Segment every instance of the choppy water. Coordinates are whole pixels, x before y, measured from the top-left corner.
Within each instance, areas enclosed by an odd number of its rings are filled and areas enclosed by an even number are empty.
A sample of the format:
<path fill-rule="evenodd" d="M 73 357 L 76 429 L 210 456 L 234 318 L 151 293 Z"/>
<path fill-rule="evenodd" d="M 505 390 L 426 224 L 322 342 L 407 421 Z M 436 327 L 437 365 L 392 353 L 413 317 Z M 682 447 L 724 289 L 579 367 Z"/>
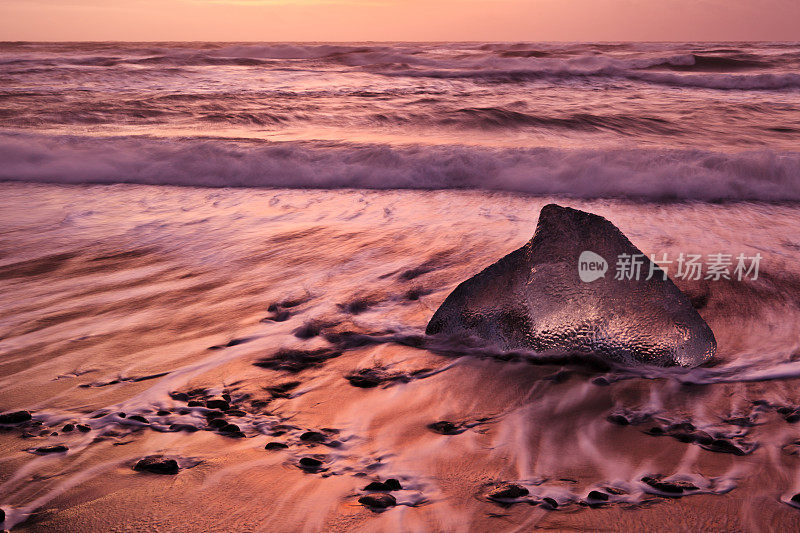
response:
<path fill-rule="evenodd" d="M 0 45 L 0 136 L 1 178 L 63 182 L 123 182 L 221 186 L 419 188 L 474 188 L 587 197 L 800 200 L 800 43 L 569 44 L 523 43 L 185 44 L 39 44 L 9 43 Z"/>

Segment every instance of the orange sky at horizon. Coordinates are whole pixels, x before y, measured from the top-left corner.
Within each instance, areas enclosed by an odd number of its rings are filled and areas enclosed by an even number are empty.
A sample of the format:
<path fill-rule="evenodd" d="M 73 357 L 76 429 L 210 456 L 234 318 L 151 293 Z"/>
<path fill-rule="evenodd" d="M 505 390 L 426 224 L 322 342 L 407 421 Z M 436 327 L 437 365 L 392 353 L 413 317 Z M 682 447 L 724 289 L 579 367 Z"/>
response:
<path fill-rule="evenodd" d="M 800 2 L 792 0 L 462 0 L 3 0 L 0 4 L 0 40 L 237 41 L 577 41 L 614 41 L 623 40 L 668 41 L 781 40 L 800 41 Z"/>

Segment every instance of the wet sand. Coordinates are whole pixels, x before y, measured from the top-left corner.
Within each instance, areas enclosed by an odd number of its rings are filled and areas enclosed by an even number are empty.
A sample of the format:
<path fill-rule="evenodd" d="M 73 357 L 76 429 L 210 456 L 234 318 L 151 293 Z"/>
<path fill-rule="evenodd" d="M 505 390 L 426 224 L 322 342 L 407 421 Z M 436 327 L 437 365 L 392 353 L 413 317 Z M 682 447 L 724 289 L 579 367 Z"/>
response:
<path fill-rule="evenodd" d="M 797 412 L 798 303 L 800 244 L 797 240 L 798 207 L 766 204 L 646 204 L 607 200 L 558 202 L 606 216 L 645 252 L 761 252 L 765 258 L 758 282 L 678 282 L 714 331 L 720 347 L 715 365 L 682 374 L 629 372 L 582 365 L 546 364 L 524 354 L 502 354 L 432 343 L 422 335 L 428 319 L 454 286 L 531 238 L 540 208 L 553 199 L 477 192 L 316 191 L 0 184 L 2 228 L 0 261 L 0 412 L 30 411 L 33 420 L 0 426 L 0 504 L 13 531 L 515 531 L 532 529 L 790 531 L 800 529 L 800 512 L 789 501 L 800 489 Z M 515 497 L 492 499 L 492 491 L 503 482 L 520 487 Z M 161 456 L 161 474 L 134 467 L 147 456 Z M 401 488 L 367 491 L 369 483 L 396 479 Z M 393 502 L 385 511 L 367 504 Z"/>

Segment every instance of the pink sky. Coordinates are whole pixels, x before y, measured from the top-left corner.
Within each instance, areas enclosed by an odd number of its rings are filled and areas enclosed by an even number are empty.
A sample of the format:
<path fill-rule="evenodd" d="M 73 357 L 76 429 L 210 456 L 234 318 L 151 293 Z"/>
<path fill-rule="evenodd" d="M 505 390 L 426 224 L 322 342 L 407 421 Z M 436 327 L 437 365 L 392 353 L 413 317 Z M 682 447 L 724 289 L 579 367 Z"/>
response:
<path fill-rule="evenodd" d="M 434 40 L 517 40 L 538 41 L 581 40 L 800 40 L 800 1 L 796 0 L 0 0 L 0 40 L 180 40 L 281 41 Z"/>

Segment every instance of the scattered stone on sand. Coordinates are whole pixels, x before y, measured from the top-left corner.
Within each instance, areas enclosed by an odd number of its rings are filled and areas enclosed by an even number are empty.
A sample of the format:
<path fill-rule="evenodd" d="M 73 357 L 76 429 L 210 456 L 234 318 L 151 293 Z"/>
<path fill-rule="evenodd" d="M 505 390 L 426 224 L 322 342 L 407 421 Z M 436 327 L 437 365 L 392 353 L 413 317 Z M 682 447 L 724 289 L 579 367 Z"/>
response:
<path fill-rule="evenodd" d="M 623 415 L 619 414 L 612 414 L 607 417 L 607 420 L 612 423 L 618 425 L 625 426 L 630 424 L 628 418 Z"/>
<path fill-rule="evenodd" d="M 459 337 L 476 337 L 503 350 L 523 349 L 539 351 L 552 350 L 584 352 L 589 351 L 606 359 L 628 365 L 641 364 L 693 367 L 708 361 L 716 353 L 716 342 L 713 333 L 685 295 L 637 248 L 611 222 L 600 216 L 550 203 L 542 208 L 535 234 L 528 243 L 459 285 L 436 311 L 427 326 L 426 334 Z M 623 254 L 643 258 L 642 270 L 646 272 L 652 267 L 658 274 L 649 278 L 619 280 L 604 271 Z M 578 274 L 584 272 L 595 275 L 583 282 Z M 579 270 L 580 263 L 587 265 L 584 271 Z"/>
<path fill-rule="evenodd" d="M 289 349 L 282 349 L 275 353 L 272 357 L 259 360 L 252 364 L 256 366 L 273 370 L 277 370 L 286 371 L 292 373 L 297 373 L 308 368 L 319 366 L 329 359 L 338 357 L 343 353 L 341 350 L 329 348 L 320 348 L 311 350 Z"/>
<path fill-rule="evenodd" d="M 214 418 L 210 420 L 209 419 L 208 425 L 211 427 L 218 429 L 228 425 L 228 421 L 223 418 Z"/>
<path fill-rule="evenodd" d="M 169 412 L 171 411 L 162 410 L 160 410 L 156 412 L 157 416 L 167 416 L 172 413 Z"/>
<path fill-rule="evenodd" d="M 386 492 L 397 491 L 402 490 L 402 486 L 398 480 L 393 478 L 390 478 L 383 481 L 374 481 L 368 484 L 363 490 L 367 491 Z"/>
<path fill-rule="evenodd" d="M 1 507 L 0 509 L 0 523 L 3 523 L 5 520 L 5 512 Z"/>
<path fill-rule="evenodd" d="M 179 472 L 180 468 L 176 460 L 175 459 L 165 458 L 160 455 L 151 455 L 141 459 L 134 465 L 134 470 L 139 471 L 144 471 L 157 474 L 166 475 L 175 475 Z"/>
<path fill-rule="evenodd" d="M 237 409 L 229 409 L 225 411 L 225 415 L 236 417 L 243 417 L 247 415 L 247 413 L 241 410 Z"/>
<path fill-rule="evenodd" d="M 322 433 L 314 431 L 308 431 L 300 435 L 300 440 L 309 443 L 322 443 L 326 441 L 327 437 Z"/>
<path fill-rule="evenodd" d="M 349 375 L 345 376 L 352 386 L 362 388 L 374 388 L 381 384 L 384 380 L 384 376 L 379 372 L 374 369 L 363 369 Z"/>
<path fill-rule="evenodd" d="M 177 432 L 183 431 L 192 433 L 200 430 L 195 426 L 190 424 L 180 423 L 170 424 L 169 429 L 170 431 Z"/>
<path fill-rule="evenodd" d="M 309 457 L 304 457 L 299 460 L 300 467 L 306 470 L 317 470 L 321 468 L 323 464 L 323 462 L 317 459 Z"/>
<path fill-rule="evenodd" d="M 559 505 L 558 506 L 558 502 L 554 499 L 550 497 L 546 497 L 542 499 L 543 506 L 550 509 L 557 509 Z"/>
<path fill-rule="evenodd" d="M 68 447 L 63 444 L 57 444 L 55 445 L 51 445 L 35 448 L 34 452 L 38 454 L 45 454 L 64 453 L 68 451 Z"/>
<path fill-rule="evenodd" d="M 231 424 L 229 423 L 219 429 L 219 432 L 229 437 L 238 438 L 243 438 L 247 436 L 241 430 L 239 426 L 235 424 Z"/>
<path fill-rule="evenodd" d="M 28 411 L 23 410 L 19 411 L 11 412 L 0 414 L 0 424 L 7 425 L 11 425 L 20 424 L 31 420 L 33 415 Z"/>
<path fill-rule="evenodd" d="M 288 445 L 282 442 L 273 441 L 266 444 L 265 449 L 268 450 L 287 449 Z"/>
<path fill-rule="evenodd" d="M 206 407 L 210 409 L 217 409 L 221 411 L 227 411 L 230 407 L 229 403 L 223 399 L 211 399 L 206 402 Z"/>
<path fill-rule="evenodd" d="M 128 416 L 128 420 L 139 422 L 145 424 L 149 424 L 149 421 L 144 417 L 140 415 L 134 415 L 129 417 Z"/>
<path fill-rule="evenodd" d="M 594 501 L 597 502 L 604 502 L 609 500 L 609 495 L 600 491 L 594 490 L 589 492 L 586 499 L 590 502 Z"/>
<path fill-rule="evenodd" d="M 175 391 L 177 392 L 172 392 L 169 394 L 172 399 L 176 401 L 184 402 L 188 402 L 189 398 L 188 394 L 181 392 L 179 392 Z"/>
<path fill-rule="evenodd" d="M 488 497 L 493 500 L 506 500 L 517 499 L 529 495 L 529 490 L 523 486 L 511 483 L 504 483 L 495 487 L 488 493 Z"/>
<path fill-rule="evenodd" d="M 384 493 L 379 493 L 375 494 L 370 494 L 359 497 L 358 502 L 367 507 L 374 509 L 386 509 L 395 506 L 397 503 L 395 497 L 390 494 Z"/>
<path fill-rule="evenodd" d="M 710 451 L 725 453 L 730 453 L 734 455 L 741 456 L 747 455 L 753 449 L 747 450 L 739 447 L 728 440 L 718 438 L 713 440 L 707 444 L 701 444 L 701 447 Z"/>
<path fill-rule="evenodd" d="M 90 432 L 92 428 L 88 425 L 84 424 L 79 424 L 75 427 L 79 432 L 86 433 Z"/>
<path fill-rule="evenodd" d="M 62 428 L 62 432 L 72 432 L 75 428 L 74 424 L 70 423 L 66 423 Z"/>
<path fill-rule="evenodd" d="M 688 482 L 664 480 L 656 477 L 646 476 L 640 480 L 652 488 L 662 493 L 674 495 L 681 495 L 685 492 L 689 492 L 699 490 L 696 486 Z"/>
<path fill-rule="evenodd" d="M 793 495 L 790 501 L 799 507 L 800 507 L 800 493 Z"/>
<path fill-rule="evenodd" d="M 449 421 L 437 421 L 426 426 L 433 431 L 445 435 L 456 435 L 464 432 L 467 428 Z"/>

